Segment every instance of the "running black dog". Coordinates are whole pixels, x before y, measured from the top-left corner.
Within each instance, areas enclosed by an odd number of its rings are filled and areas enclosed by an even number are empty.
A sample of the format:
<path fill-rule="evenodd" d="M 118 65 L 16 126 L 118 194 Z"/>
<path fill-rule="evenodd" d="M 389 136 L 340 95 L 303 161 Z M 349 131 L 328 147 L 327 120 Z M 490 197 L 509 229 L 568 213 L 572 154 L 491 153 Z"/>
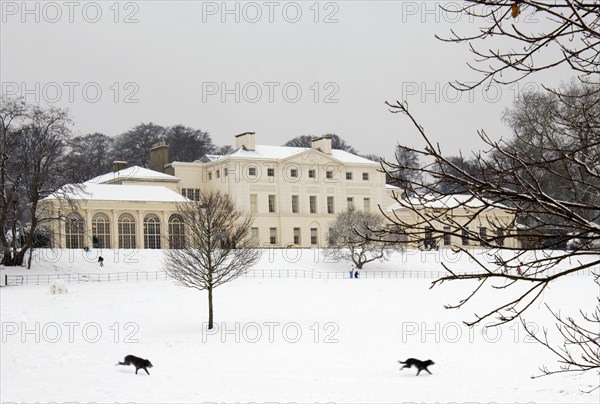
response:
<path fill-rule="evenodd" d="M 152 368 L 153 366 L 151 362 L 149 360 L 140 358 L 132 355 L 128 355 L 124 358 L 124 362 L 118 362 L 117 366 L 118 365 L 122 365 L 126 366 L 131 365 L 135 366 L 136 370 L 135 374 L 137 374 L 139 369 L 141 369 L 145 370 L 148 375 L 150 375 L 147 369 L 148 368 Z"/>
<path fill-rule="evenodd" d="M 422 361 L 417 359 L 411 358 L 410 358 L 405 361 L 398 361 L 399 363 L 404 365 L 400 370 L 404 369 L 405 368 L 410 368 L 414 365 L 418 370 L 417 375 L 416 373 L 417 377 L 421 371 L 424 370 L 431 374 L 431 372 L 426 368 L 431 365 L 435 364 L 432 360 Z"/>

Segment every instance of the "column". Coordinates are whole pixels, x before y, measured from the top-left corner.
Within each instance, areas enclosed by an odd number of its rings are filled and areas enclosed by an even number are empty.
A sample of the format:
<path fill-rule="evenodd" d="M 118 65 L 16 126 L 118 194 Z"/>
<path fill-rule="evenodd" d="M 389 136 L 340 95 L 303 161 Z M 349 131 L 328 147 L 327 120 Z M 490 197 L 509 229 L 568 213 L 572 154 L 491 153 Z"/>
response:
<path fill-rule="evenodd" d="M 119 249 L 118 236 L 119 236 L 118 229 L 118 212 L 112 208 L 111 213 L 111 218 L 110 216 L 111 224 L 111 247 L 115 249 Z"/>
<path fill-rule="evenodd" d="M 144 249 L 144 228 L 143 226 L 144 212 L 140 210 L 137 210 L 137 215 L 136 220 L 137 226 L 136 245 L 138 249 Z"/>

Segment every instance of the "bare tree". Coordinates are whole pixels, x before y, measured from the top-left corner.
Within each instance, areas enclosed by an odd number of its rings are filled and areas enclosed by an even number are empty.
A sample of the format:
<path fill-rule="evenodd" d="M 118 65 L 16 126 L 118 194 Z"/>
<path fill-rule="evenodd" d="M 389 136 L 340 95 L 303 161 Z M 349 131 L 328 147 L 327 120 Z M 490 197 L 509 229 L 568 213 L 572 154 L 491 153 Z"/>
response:
<path fill-rule="evenodd" d="M 20 126 L 24 119 L 27 109 L 22 100 L 3 97 L 0 100 L 0 212 L 0 242 L 2 245 L 2 265 L 12 265 L 12 259 L 11 244 L 7 236 L 9 229 L 13 228 L 17 221 L 19 207 L 16 188 L 17 180 L 15 173 L 10 170 L 11 155 L 14 151 L 15 144 L 19 135 Z"/>
<path fill-rule="evenodd" d="M 338 149 L 343 150 L 353 154 L 359 154 L 356 150 L 339 136 L 335 134 L 326 134 L 322 136 L 331 139 L 332 143 L 332 149 Z M 302 147 L 311 147 L 311 142 L 315 137 L 307 135 L 301 135 L 287 141 L 283 146 Z"/>
<path fill-rule="evenodd" d="M 172 161 L 189 162 L 195 161 L 205 155 L 213 152 L 215 147 L 209 134 L 205 132 L 180 125 L 175 125 L 166 129 L 165 139 L 169 147 L 170 157 Z"/>
<path fill-rule="evenodd" d="M 337 215 L 336 220 L 331 224 L 329 235 L 329 246 L 323 251 L 326 256 L 345 261 L 350 261 L 355 265 L 357 269 L 362 269 L 364 265 L 375 260 L 382 259 L 386 259 L 392 251 L 396 249 L 395 239 L 388 234 L 384 237 L 379 237 L 378 232 L 384 225 L 384 221 L 382 216 L 377 214 L 361 211 L 352 208 Z"/>
<path fill-rule="evenodd" d="M 406 190 L 405 181 L 412 180 L 415 175 L 419 175 L 418 169 L 419 165 L 419 155 L 410 149 L 398 144 L 395 151 L 395 161 L 401 162 L 394 167 L 390 167 L 389 173 L 386 177 L 386 182 L 397 186 L 403 190 Z M 410 167 L 407 169 L 403 169 L 399 167 Z"/>
<path fill-rule="evenodd" d="M 115 158 L 123 159 L 131 165 L 137 165 L 143 167 L 148 167 L 149 161 L 150 150 L 155 143 L 165 138 L 166 129 L 160 125 L 156 125 L 151 122 L 149 123 L 142 123 L 121 134 L 115 138 L 113 152 Z"/>
<path fill-rule="evenodd" d="M 234 204 L 229 195 L 217 193 L 202 194 L 199 202 L 188 202 L 180 206 L 178 210 L 185 227 L 185 239 L 181 249 L 171 249 L 166 252 L 164 268 L 168 274 L 184 286 L 208 291 L 208 329 L 213 329 L 213 290 L 217 287 L 233 280 L 243 274 L 253 265 L 257 262 L 260 256 L 260 250 L 255 249 L 249 233 L 253 218 L 246 215 L 243 211 L 236 209 Z"/>
<path fill-rule="evenodd" d="M 393 225 L 390 229 L 400 229 L 403 234 L 422 235 L 433 229 L 434 237 L 441 238 L 448 232 L 442 229 L 451 228 L 452 233 L 486 249 L 491 259 L 485 260 L 473 253 L 469 247 L 458 245 L 455 250 L 468 255 L 479 268 L 473 273 L 461 273 L 442 262 L 449 274 L 433 282 L 434 286 L 450 280 L 477 280 L 478 286 L 468 297 L 446 307 L 455 308 L 463 306 L 488 286 L 519 290 L 524 283 L 530 285 L 525 291 L 497 306 L 489 307 L 466 325 L 474 325 L 494 317 L 496 325 L 517 319 L 539 298 L 551 282 L 568 274 L 596 267 L 600 264 L 598 253 L 592 249 L 600 245 L 600 208 L 598 202 L 600 191 L 600 162 L 589 158 L 600 144 L 600 133 L 595 129 L 596 141 L 588 142 L 590 133 L 585 130 L 586 142 L 575 142 L 571 139 L 572 149 L 561 143 L 546 141 L 540 143 L 538 153 L 523 151 L 518 142 L 493 141 L 481 131 L 480 136 L 488 144 L 488 151 L 474 155 L 479 175 L 475 175 L 457 162 L 443 156 L 439 148 L 432 143 L 403 103 L 389 104 L 392 111 L 406 114 L 414 123 L 427 145 L 424 150 L 416 150 L 427 163 L 418 169 L 421 176 L 408 182 L 412 199 L 403 199 L 397 194 L 396 199 L 405 208 L 411 210 L 413 220 L 405 220 L 397 215 L 384 212 Z M 441 200 L 453 194 L 453 189 L 439 184 L 453 184 L 471 196 L 454 208 L 464 208 L 471 211 L 470 219 L 463 224 L 444 210 L 422 210 L 422 206 Z M 486 237 L 480 233 L 478 226 L 468 226 L 484 217 L 488 220 L 489 210 L 499 206 L 511 211 L 521 226 L 517 233 L 512 226 L 492 222 L 493 234 Z M 529 251 L 510 246 L 507 240 L 516 237 L 522 240 L 536 240 L 532 248 L 557 247 L 564 238 L 585 240 L 570 250 L 541 250 Z M 543 178 L 560 180 L 562 184 L 569 183 L 570 192 L 553 188 L 557 183 L 551 180 L 544 186 Z M 395 168 L 408 169 L 397 162 L 384 165 L 384 169 Z M 553 117 L 565 125 L 567 116 L 557 112 Z M 589 370 L 589 367 L 578 367 L 578 362 L 572 361 L 570 369 Z M 499 286 L 498 279 L 508 279 L 510 283 Z M 581 193 L 589 193 L 597 197 L 582 198 Z M 577 121 L 571 121 L 572 129 L 580 126 Z M 512 254 L 501 253 L 500 249 L 513 250 Z M 600 350 L 595 350 L 595 359 L 600 358 Z M 475 208 L 470 204 L 476 199 L 479 203 Z M 599 129 L 598 122 L 587 122 Z M 574 130 L 571 135 L 576 136 L 578 132 Z M 587 328 L 581 326 L 582 333 Z M 595 336 L 600 339 L 600 331 Z"/>
<path fill-rule="evenodd" d="M 70 135 L 69 125 L 70 121 L 66 111 L 52 107 L 45 109 L 36 105 L 27 105 L 18 100 L 4 99 L 0 108 L 2 125 L 2 159 L 0 171 L 0 179 L 2 187 L 2 201 L 0 209 L 2 224 L 2 264 L 9 266 L 18 266 L 22 264 L 27 253 L 35 246 L 38 233 L 38 225 L 44 221 L 55 219 L 39 211 L 40 201 L 50 195 L 63 195 L 68 190 L 62 186 L 67 182 L 63 168 L 66 144 Z M 31 264 L 31 255 L 28 268 Z"/>
<path fill-rule="evenodd" d="M 538 335 L 534 330 L 529 329 L 524 319 L 520 319 L 523 326 L 531 337 L 555 354 L 560 365 L 558 369 L 552 370 L 545 366 L 541 367 L 541 374 L 532 378 L 559 373 L 577 373 L 596 370 L 600 368 L 600 341 L 598 337 L 600 326 L 600 297 L 595 310 L 591 315 L 580 311 L 580 319 L 575 319 L 571 317 L 564 318 L 558 313 L 554 311 L 546 304 L 546 308 L 552 313 L 555 320 L 556 332 L 562 339 L 562 344 L 556 344 L 549 341 L 547 328 L 542 329 L 543 337 Z M 596 274 L 595 281 L 600 288 L 600 278 Z"/>
<path fill-rule="evenodd" d="M 515 132 L 513 141 L 494 141 L 482 130 L 479 135 L 487 145 L 487 151 L 476 153 L 469 160 L 469 168 L 459 162 L 443 156 L 440 147 L 432 142 L 404 102 L 387 103 L 391 111 L 407 115 L 427 145 L 423 150 L 415 150 L 427 164 L 419 168 L 420 180 L 408 183 L 417 201 L 398 200 L 413 213 L 414 221 L 401 220 L 397 215 L 388 215 L 395 228 L 422 234 L 436 224 L 456 229 L 465 240 L 478 242 L 492 259 L 484 261 L 466 248 L 455 246 L 456 250 L 470 256 L 478 266 L 477 272 L 464 274 L 442 263 L 449 274 L 435 281 L 432 286 L 454 280 L 474 280 L 478 285 L 467 297 L 447 308 L 460 307 L 473 300 L 489 287 L 506 291 L 506 301 L 499 305 L 487 305 L 468 325 L 477 324 L 494 317 L 496 325 L 517 319 L 540 298 L 550 283 L 567 275 L 597 267 L 600 263 L 597 251 L 600 245 L 600 169 L 598 155 L 600 124 L 598 79 L 600 58 L 600 9 L 598 1 L 560 0 L 550 2 L 542 0 L 466 0 L 460 10 L 445 10 L 474 21 L 472 33 L 451 32 L 451 36 L 441 39 L 449 42 L 467 43 L 475 58 L 469 66 L 481 76 L 474 82 L 458 81 L 452 84 L 459 90 L 470 90 L 482 85 L 513 83 L 543 70 L 551 70 L 561 65 L 569 66 L 586 85 L 559 91 L 546 90 L 553 94 L 527 94 L 506 118 Z M 583 319 L 576 320 L 555 314 L 556 326 L 564 341 L 563 345 L 553 344 L 526 327 L 526 331 L 554 353 L 561 365 L 558 370 L 541 369 L 543 375 L 566 372 L 600 371 L 600 335 L 596 314 L 588 315 L 582 313 Z M 420 209 L 421 203 L 444 199 L 452 189 L 459 189 L 472 197 L 480 202 L 479 207 L 471 210 L 471 224 L 499 204 L 513 212 L 521 229 L 508 231 L 499 225 L 493 237 L 484 236 L 465 224 L 461 225 L 443 213 Z M 511 254 L 503 254 L 499 248 L 508 237 L 528 242 L 531 251 L 505 247 Z M 570 239 L 571 250 L 549 251 L 538 248 L 561 248 Z M 401 163 L 383 164 L 384 170 L 389 171 Z M 436 237 L 444 237 L 445 230 L 435 229 Z M 583 356 L 572 355 L 573 349 Z"/>
<path fill-rule="evenodd" d="M 453 30 L 449 36 L 438 38 L 448 42 L 467 43 L 474 56 L 474 62 L 468 65 L 482 75 L 474 82 L 454 82 L 455 88 L 462 90 L 472 89 L 484 83 L 494 83 L 504 84 L 516 82 L 534 73 L 561 65 L 565 65 L 584 76 L 592 76 L 599 73 L 600 61 L 599 55 L 600 43 L 600 32 L 599 5 L 597 0 L 466 0 L 460 9 L 452 8 L 445 9 L 446 13 L 457 14 L 457 18 L 466 17 L 473 22 L 467 25 L 474 28 L 472 32 L 457 32 Z M 493 46 L 488 45 L 493 40 Z"/>
<path fill-rule="evenodd" d="M 94 133 L 82 136 L 77 136 L 69 140 L 64 163 L 65 175 L 71 183 L 77 183 L 85 181 L 110 171 L 112 164 L 112 150 L 114 139 L 101 133 Z"/>
<path fill-rule="evenodd" d="M 69 127 L 71 122 L 66 110 L 51 107 L 46 109 L 33 105 L 28 116 L 28 121 L 23 128 L 16 150 L 15 171 L 19 173 L 21 193 L 24 203 L 27 207 L 25 214 L 28 221 L 27 239 L 24 246 L 15 255 L 15 262 L 18 266 L 23 260 L 27 251 L 33 249 L 37 230 L 41 221 L 54 219 L 41 214 L 38 210 L 40 202 L 43 198 L 52 195 L 64 197 L 71 187 L 64 187 L 68 181 L 63 170 L 65 153 L 67 142 L 71 134 Z M 27 266 L 31 268 L 31 250 Z"/>

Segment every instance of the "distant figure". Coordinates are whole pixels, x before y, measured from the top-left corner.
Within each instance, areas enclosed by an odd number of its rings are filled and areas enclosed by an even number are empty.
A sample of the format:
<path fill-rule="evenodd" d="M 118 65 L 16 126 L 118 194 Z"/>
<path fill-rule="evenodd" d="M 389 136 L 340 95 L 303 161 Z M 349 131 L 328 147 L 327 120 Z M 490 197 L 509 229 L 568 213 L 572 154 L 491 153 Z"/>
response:
<path fill-rule="evenodd" d="M 84 247 L 84 252 L 89 253 L 90 251 L 89 247 L 85 246 L 87 247 Z"/>
<path fill-rule="evenodd" d="M 520 266 L 519 264 L 516 268 L 517 273 L 519 276 L 522 275 L 522 271 Z"/>
<path fill-rule="evenodd" d="M 357 269 L 354 273 L 354 278 L 357 279 L 359 278 L 359 272 Z"/>
<path fill-rule="evenodd" d="M 100 267 L 103 267 L 103 264 L 104 258 L 101 256 L 98 257 L 98 262 L 100 265 Z"/>
<path fill-rule="evenodd" d="M 93 236 L 93 248 L 98 248 L 99 246 L 99 240 L 97 236 Z"/>
<path fill-rule="evenodd" d="M 354 271 L 352 268 L 349 272 L 349 275 L 351 279 L 352 279 L 354 275 Z"/>

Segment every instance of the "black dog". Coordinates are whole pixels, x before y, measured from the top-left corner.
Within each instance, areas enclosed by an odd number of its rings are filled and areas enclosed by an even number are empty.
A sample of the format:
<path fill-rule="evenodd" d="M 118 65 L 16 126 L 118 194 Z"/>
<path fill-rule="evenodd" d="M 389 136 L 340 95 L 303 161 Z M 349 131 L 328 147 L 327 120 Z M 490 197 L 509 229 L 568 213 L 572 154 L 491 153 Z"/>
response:
<path fill-rule="evenodd" d="M 405 364 L 404 365 L 400 370 L 404 369 L 405 368 L 410 368 L 414 365 L 418 370 L 417 375 L 416 373 L 417 377 L 421 371 L 424 370 L 431 374 L 431 373 L 427 368 L 427 367 L 435 364 L 432 360 L 422 361 L 417 359 L 411 358 L 410 358 L 405 361 L 397 361 L 401 364 Z"/>
<path fill-rule="evenodd" d="M 141 369 L 145 370 L 148 375 L 149 375 L 147 368 L 152 368 L 153 366 L 151 362 L 149 360 L 140 358 L 132 355 L 128 355 L 124 358 L 124 362 L 118 362 L 118 365 L 122 365 L 126 366 L 131 365 L 135 366 L 136 370 L 135 374 L 137 374 L 139 369 Z"/>

